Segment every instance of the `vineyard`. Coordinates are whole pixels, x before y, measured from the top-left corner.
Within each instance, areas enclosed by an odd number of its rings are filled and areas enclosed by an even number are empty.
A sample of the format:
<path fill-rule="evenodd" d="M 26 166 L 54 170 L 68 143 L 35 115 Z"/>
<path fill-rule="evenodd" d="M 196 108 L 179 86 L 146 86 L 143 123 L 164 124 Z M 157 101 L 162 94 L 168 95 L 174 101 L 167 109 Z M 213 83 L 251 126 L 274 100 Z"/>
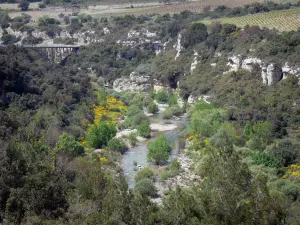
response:
<path fill-rule="evenodd" d="M 257 25 L 261 27 L 274 28 L 283 31 L 297 30 L 300 26 L 300 8 L 296 8 L 296 9 L 285 10 L 279 11 L 275 11 L 267 13 L 263 13 L 244 16 L 240 17 L 228 18 L 223 18 L 214 20 L 206 21 L 202 21 L 205 23 L 209 23 L 218 21 L 222 23 L 229 23 L 237 25 L 239 27 L 243 27 L 247 25 Z"/>
<path fill-rule="evenodd" d="M 170 13 L 170 14 L 179 13 L 185 10 L 196 12 L 202 12 L 205 7 L 209 6 L 213 9 L 220 5 L 224 5 L 228 7 L 235 7 L 242 6 L 246 4 L 250 4 L 256 2 L 264 2 L 264 0 L 193 0 L 178 4 L 174 3 L 170 4 L 158 4 L 159 0 L 130 0 L 130 3 L 128 6 L 128 0 L 118 1 L 115 0 L 111 1 L 105 5 L 96 5 L 96 0 L 95 1 L 95 5 L 91 5 L 87 8 L 82 8 L 80 12 L 100 17 L 104 16 L 119 15 L 134 14 L 132 15 L 151 14 L 155 13 L 159 14 L 163 14 Z M 39 16 L 47 14 L 52 17 L 58 18 L 59 13 L 65 13 L 65 7 L 57 7 L 53 10 L 50 8 L 42 11 L 37 9 L 37 3 L 33 3 L 29 6 L 31 10 L 26 13 L 30 14 L 35 21 Z M 17 4 L 0 4 L 0 9 L 7 9 L 11 11 L 10 14 L 11 17 L 15 17 L 21 15 L 20 9 L 18 9 Z M 297 0 L 273 0 L 274 2 L 279 3 L 294 3 L 299 1 Z M 102 1 L 102 4 L 104 4 L 108 1 Z M 132 9 L 130 4 L 134 6 Z"/>

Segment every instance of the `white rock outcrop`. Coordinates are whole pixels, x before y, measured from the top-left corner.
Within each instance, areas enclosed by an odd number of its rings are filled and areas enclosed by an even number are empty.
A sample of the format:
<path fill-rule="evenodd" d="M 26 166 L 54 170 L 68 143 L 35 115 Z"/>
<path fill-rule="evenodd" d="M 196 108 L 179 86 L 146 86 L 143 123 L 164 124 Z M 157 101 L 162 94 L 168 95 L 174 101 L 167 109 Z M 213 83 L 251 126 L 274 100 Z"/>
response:
<path fill-rule="evenodd" d="M 196 67 L 198 64 L 198 55 L 199 55 L 195 50 L 194 52 L 194 59 L 192 63 L 191 64 L 190 72 L 192 73 L 196 68 Z"/>
<path fill-rule="evenodd" d="M 242 65 L 241 68 L 251 71 L 253 69 L 253 65 L 258 64 L 261 68 L 262 64 L 262 61 L 260 59 L 256 58 L 247 58 L 242 61 Z"/>
<path fill-rule="evenodd" d="M 116 92 L 129 91 L 149 91 L 151 88 L 150 76 L 137 76 L 136 77 L 135 72 L 132 72 L 129 77 L 130 78 L 122 78 L 116 79 L 113 83 L 113 90 L 118 91 Z"/>
<path fill-rule="evenodd" d="M 181 52 L 183 48 L 183 47 L 181 43 L 182 39 L 182 35 L 180 32 L 177 37 L 177 41 L 175 45 L 172 47 L 175 48 L 177 52 L 175 58 L 175 60 L 179 57 Z"/>
<path fill-rule="evenodd" d="M 283 77 L 282 68 L 274 64 L 269 64 L 268 66 L 264 66 L 262 67 L 262 71 L 261 75 L 263 80 L 263 83 L 267 85 L 271 85 L 280 81 L 282 78 Z"/>
<path fill-rule="evenodd" d="M 287 61 L 282 69 L 283 77 L 283 79 L 285 79 L 289 76 L 287 75 L 299 75 L 300 73 L 300 68 L 298 67 L 291 67 L 288 63 Z"/>

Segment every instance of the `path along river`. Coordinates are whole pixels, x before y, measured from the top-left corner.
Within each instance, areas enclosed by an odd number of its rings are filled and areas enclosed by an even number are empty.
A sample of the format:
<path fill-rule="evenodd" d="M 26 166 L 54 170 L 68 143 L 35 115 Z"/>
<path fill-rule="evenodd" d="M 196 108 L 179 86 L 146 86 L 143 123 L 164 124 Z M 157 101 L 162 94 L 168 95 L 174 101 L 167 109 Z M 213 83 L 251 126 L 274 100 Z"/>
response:
<path fill-rule="evenodd" d="M 151 165 L 147 160 L 147 155 L 148 151 L 147 146 L 148 141 L 144 141 L 146 142 L 139 143 L 134 147 L 128 150 L 123 156 L 121 162 L 121 166 L 128 181 L 129 188 L 134 188 L 134 177 L 137 171 L 137 166 L 143 168 Z M 185 118 L 180 118 L 176 120 L 166 120 L 162 119 L 162 114 L 158 114 L 150 117 L 150 122 L 157 124 L 175 124 L 177 127 L 171 130 L 158 132 L 153 130 L 151 139 L 154 139 L 161 134 L 164 134 L 172 148 L 171 156 L 170 159 L 175 158 L 180 152 L 180 151 L 184 149 L 185 142 L 184 138 L 180 137 L 180 133 L 187 125 L 189 121 Z"/>

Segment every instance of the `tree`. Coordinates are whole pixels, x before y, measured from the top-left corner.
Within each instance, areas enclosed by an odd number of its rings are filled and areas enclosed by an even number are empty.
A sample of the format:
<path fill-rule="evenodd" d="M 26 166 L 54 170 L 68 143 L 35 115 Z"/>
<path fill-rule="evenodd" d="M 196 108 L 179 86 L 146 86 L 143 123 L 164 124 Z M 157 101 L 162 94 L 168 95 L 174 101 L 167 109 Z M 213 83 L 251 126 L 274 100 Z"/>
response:
<path fill-rule="evenodd" d="M 21 0 L 18 6 L 20 8 L 21 8 L 22 11 L 27 11 L 29 8 L 30 3 L 29 2 L 25 0 Z"/>
<path fill-rule="evenodd" d="M 74 157 L 81 155 L 84 153 L 84 147 L 77 141 L 76 141 L 74 136 L 66 133 L 61 134 L 55 148 L 57 152 L 62 152 Z"/>
<path fill-rule="evenodd" d="M 143 196 L 147 196 L 154 197 L 157 195 L 157 190 L 152 180 L 145 178 L 140 180 L 135 184 L 134 191 L 139 194 Z"/>
<path fill-rule="evenodd" d="M 126 145 L 122 139 L 114 138 L 110 140 L 109 140 L 107 144 L 107 148 L 112 151 L 116 151 L 121 153 L 122 154 L 128 149 Z"/>
<path fill-rule="evenodd" d="M 151 132 L 150 123 L 147 119 L 146 121 L 143 121 L 141 125 L 138 127 L 138 131 L 141 136 L 146 138 L 150 138 L 151 136 Z"/>
<path fill-rule="evenodd" d="M 200 23 L 194 23 L 190 25 L 184 33 L 183 36 L 183 46 L 187 48 L 187 47 L 192 46 L 203 41 L 205 41 L 208 35 L 207 28 L 204 24 Z"/>
<path fill-rule="evenodd" d="M 113 138 L 116 134 L 116 130 L 115 126 L 111 123 L 106 123 L 105 121 L 101 121 L 97 124 L 93 124 L 90 128 L 87 135 L 86 140 L 89 146 L 96 148 L 100 148 L 107 144 L 109 140 Z"/>
<path fill-rule="evenodd" d="M 168 160 L 170 151 L 172 150 L 171 146 L 169 144 L 166 139 L 164 135 L 160 135 L 156 140 L 149 142 L 148 147 L 149 151 L 148 152 L 148 160 L 157 163 L 155 164 L 159 164 L 160 162 Z"/>

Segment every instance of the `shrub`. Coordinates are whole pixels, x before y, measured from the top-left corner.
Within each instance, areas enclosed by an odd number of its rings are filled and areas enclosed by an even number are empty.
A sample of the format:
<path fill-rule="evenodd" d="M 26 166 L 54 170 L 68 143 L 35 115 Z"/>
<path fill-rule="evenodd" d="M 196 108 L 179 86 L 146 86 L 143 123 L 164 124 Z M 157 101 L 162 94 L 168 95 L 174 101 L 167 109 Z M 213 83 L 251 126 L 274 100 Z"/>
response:
<path fill-rule="evenodd" d="M 132 132 L 133 133 L 131 133 L 126 137 L 132 146 L 135 146 L 138 141 L 137 136 L 137 134 Z"/>
<path fill-rule="evenodd" d="M 145 168 L 144 168 L 140 170 L 136 173 L 135 178 L 134 178 L 136 182 L 137 182 L 143 179 L 147 179 L 145 178 L 152 180 L 154 179 L 154 174 L 151 168 L 147 167 Z"/>
<path fill-rule="evenodd" d="M 19 2 L 19 3 L 18 7 L 21 8 L 22 11 L 27 11 L 29 8 L 30 3 L 28 1 L 22 0 Z"/>
<path fill-rule="evenodd" d="M 165 91 L 158 91 L 155 96 L 155 99 L 160 103 L 167 103 L 168 101 L 168 93 Z"/>
<path fill-rule="evenodd" d="M 146 196 L 155 197 L 157 194 L 157 190 L 153 182 L 149 179 L 141 179 L 143 180 L 139 180 L 135 185 L 134 190 L 137 194 L 143 195 L 141 196 Z"/>
<path fill-rule="evenodd" d="M 169 119 L 173 117 L 171 116 L 179 116 L 183 114 L 183 110 L 177 105 L 173 105 L 175 106 L 168 107 L 163 113 L 163 118 L 165 119 Z"/>
<path fill-rule="evenodd" d="M 140 126 L 138 128 L 139 135 L 146 138 L 150 138 L 151 137 L 151 133 L 150 122 L 148 120 L 144 120 Z"/>
<path fill-rule="evenodd" d="M 265 153 L 257 151 L 252 151 L 250 154 L 251 157 L 255 164 L 259 165 L 262 164 L 268 167 L 279 168 L 281 165 L 279 161 L 274 157 L 272 157 L 268 155 Z"/>
<path fill-rule="evenodd" d="M 19 41 L 20 39 L 18 38 L 14 35 L 8 34 L 4 34 L 1 38 L 1 39 L 5 45 L 13 44 Z"/>
<path fill-rule="evenodd" d="M 77 156 L 82 155 L 84 152 L 84 148 L 80 143 L 76 141 L 74 136 L 66 133 L 62 133 L 64 134 L 60 135 L 59 139 L 55 147 L 56 151 L 59 152 L 63 152 L 74 157 Z"/>
<path fill-rule="evenodd" d="M 147 107 L 149 108 L 147 108 L 149 113 L 154 113 L 154 114 L 158 112 L 159 110 L 159 109 L 156 103 L 154 102 L 153 102 Z"/>
<path fill-rule="evenodd" d="M 116 151 L 121 153 L 121 154 L 125 153 L 128 148 L 127 147 L 123 140 L 116 138 L 112 138 L 114 139 L 109 140 L 107 144 L 107 148 L 112 151 Z"/>
<path fill-rule="evenodd" d="M 116 134 L 116 129 L 114 125 L 110 123 L 106 123 L 105 121 L 101 121 L 97 124 L 95 124 L 91 126 L 88 132 L 86 139 L 87 142 L 90 147 L 99 148 L 100 148 L 107 144 L 109 140 L 113 138 Z"/>
<path fill-rule="evenodd" d="M 39 8 L 41 9 L 46 8 L 46 4 L 44 2 L 40 2 L 38 5 Z"/>
<path fill-rule="evenodd" d="M 169 144 L 166 139 L 164 135 L 160 135 L 156 140 L 149 142 L 148 147 L 149 151 L 148 152 L 148 160 L 157 164 L 161 163 L 160 162 L 168 160 L 170 151 L 172 150 L 171 146 Z"/>

